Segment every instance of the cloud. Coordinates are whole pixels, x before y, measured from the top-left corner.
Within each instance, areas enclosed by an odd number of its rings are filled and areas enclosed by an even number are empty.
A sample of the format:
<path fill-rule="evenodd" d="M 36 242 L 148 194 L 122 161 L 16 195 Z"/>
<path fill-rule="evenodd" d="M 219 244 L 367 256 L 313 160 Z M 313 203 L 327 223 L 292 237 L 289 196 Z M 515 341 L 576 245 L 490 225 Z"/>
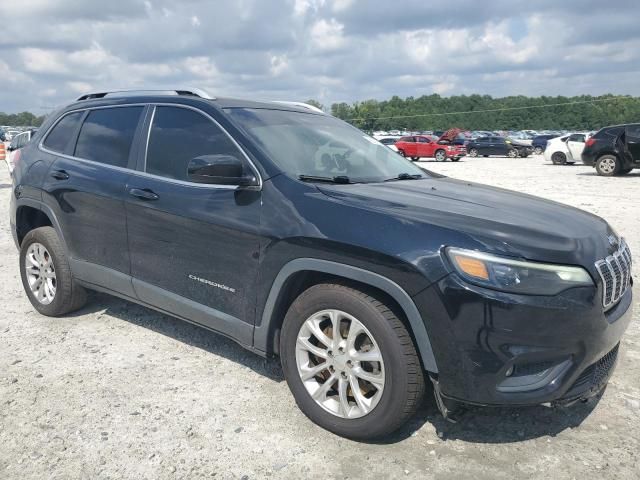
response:
<path fill-rule="evenodd" d="M 25 0 L 3 3 L 3 34 L 0 38 L 0 111 L 31 110 L 39 114 L 75 99 L 82 91 L 117 87 L 160 88 L 189 85 L 211 89 L 216 96 L 303 100 L 315 97 L 323 103 L 439 93 L 443 95 L 479 93 L 496 95 L 640 94 L 640 36 L 636 20 L 640 15 L 640 3 L 628 0 L 597 1 L 593 0 L 541 1 L 497 0 L 480 4 L 475 0 L 404 0 L 396 3 L 385 0 L 184 0 L 112 0 L 99 4 L 82 0 Z"/>

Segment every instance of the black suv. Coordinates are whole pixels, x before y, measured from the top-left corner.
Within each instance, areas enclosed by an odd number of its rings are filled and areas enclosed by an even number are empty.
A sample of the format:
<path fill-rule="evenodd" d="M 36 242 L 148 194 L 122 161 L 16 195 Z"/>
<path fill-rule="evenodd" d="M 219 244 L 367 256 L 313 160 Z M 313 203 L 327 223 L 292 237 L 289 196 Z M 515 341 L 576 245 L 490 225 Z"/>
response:
<path fill-rule="evenodd" d="M 506 156 L 512 158 L 529 156 L 533 152 L 533 148 L 529 145 L 517 141 L 509 138 L 494 136 L 492 137 L 481 137 L 467 143 L 467 151 L 470 157 L 476 157 L 480 155 L 487 157 L 491 155 Z"/>
<path fill-rule="evenodd" d="M 625 175 L 635 168 L 640 168 L 640 124 L 610 126 L 603 128 L 585 142 L 585 147 L 582 154 L 582 160 L 584 164 L 594 167 L 599 175 L 604 176 Z"/>
<path fill-rule="evenodd" d="M 430 379 L 440 411 L 447 416 L 462 402 L 484 405 L 566 404 L 595 395 L 604 388 L 615 363 L 619 342 L 630 320 L 632 300 L 631 255 L 625 242 L 604 220 L 583 211 L 538 198 L 427 173 L 347 123 L 302 105 L 217 99 L 197 90 L 164 92 L 88 94 L 50 117 L 23 151 L 15 169 L 10 222 L 19 253 L 22 282 L 33 307 L 44 315 L 60 316 L 83 306 L 87 289 L 109 293 L 216 331 L 263 356 L 279 355 L 288 385 L 303 413 L 323 427 L 350 438 L 369 439 L 393 432 L 415 412 Z"/>

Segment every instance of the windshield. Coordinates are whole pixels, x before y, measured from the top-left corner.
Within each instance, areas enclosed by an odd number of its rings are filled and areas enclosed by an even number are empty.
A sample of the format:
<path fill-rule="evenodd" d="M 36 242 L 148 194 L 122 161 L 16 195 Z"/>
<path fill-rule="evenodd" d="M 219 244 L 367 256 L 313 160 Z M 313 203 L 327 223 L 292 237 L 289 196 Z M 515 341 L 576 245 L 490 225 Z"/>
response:
<path fill-rule="evenodd" d="M 298 177 L 346 177 L 351 182 L 375 182 L 387 180 L 406 174 L 414 176 L 427 177 L 427 173 L 376 140 L 348 124 L 331 116 L 279 110 L 239 108 L 230 108 L 225 110 L 285 173 Z"/>

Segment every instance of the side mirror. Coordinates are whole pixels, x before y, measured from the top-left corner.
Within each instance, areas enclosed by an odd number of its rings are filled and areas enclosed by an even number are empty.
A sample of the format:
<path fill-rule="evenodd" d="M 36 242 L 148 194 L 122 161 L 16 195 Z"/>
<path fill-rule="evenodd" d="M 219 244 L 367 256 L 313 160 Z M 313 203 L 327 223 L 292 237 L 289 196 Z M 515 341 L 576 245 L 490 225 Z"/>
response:
<path fill-rule="evenodd" d="M 214 155 L 205 155 L 194 158 L 189 161 L 187 168 L 187 176 L 188 180 L 195 183 L 212 184 L 244 186 L 257 185 L 256 179 L 253 175 L 249 176 L 243 175 L 244 171 L 244 165 L 242 161 L 235 156 L 222 154 L 216 154 Z"/>
<path fill-rule="evenodd" d="M 5 149 L 10 152 L 17 150 L 16 149 L 18 148 L 15 145 L 11 144 Z"/>

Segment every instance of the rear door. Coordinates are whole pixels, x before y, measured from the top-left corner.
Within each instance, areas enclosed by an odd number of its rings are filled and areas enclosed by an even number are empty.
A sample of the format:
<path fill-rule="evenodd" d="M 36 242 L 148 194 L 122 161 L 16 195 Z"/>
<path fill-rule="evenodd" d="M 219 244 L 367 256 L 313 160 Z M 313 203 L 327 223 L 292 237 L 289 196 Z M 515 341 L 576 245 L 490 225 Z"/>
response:
<path fill-rule="evenodd" d="M 640 163 L 640 124 L 636 124 L 632 125 L 628 125 L 625 132 L 627 149 L 629 155 L 634 163 Z"/>
<path fill-rule="evenodd" d="M 134 287 L 140 299 L 161 309 L 229 335 L 246 344 L 252 343 L 255 295 L 255 283 L 259 261 L 261 190 L 244 190 L 228 185 L 191 183 L 188 179 L 187 166 L 190 160 L 205 155 L 226 155 L 242 159 L 248 172 L 253 169 L 238 145 L 211 116 L 199 110 L 180 106 L 158 105 L 152 114 L 145 161 L 128 181 L 126 206 L 131 269 Z"/>
<path fill-rule="evenodd" d="M 102 107 L 69 114 L 57 123 L 44 141 L 43 147 L 56 156 L 44 184 L 43 200 L 53 211 L 60 224 L 72 263 L 72 269 L 77 277 L 88 282 L 95 283 L 134 297 L 127 276 L 130 272 L 124 199 L 126 182 L 135 163 L 136 149 L 133 142 L 141 125 L 145 106 L 134 106 Z"/>
<path fill-rule="evenodd" d="M 417 144 L 414 137 L 410 136 L 411 137 L 404 137 L 401 139 L 402 145 L 402 149 L 406 156 L 411 156 L 409 157 L 417 156 Z"/>
<path fill-rule="evenodd" d="M 418 136 L 416 139 L 416 156 L 423 157 L 429 157 L 433 156 L 433 149 L 431 144 L 431 140 L 426 137 Z"/>

